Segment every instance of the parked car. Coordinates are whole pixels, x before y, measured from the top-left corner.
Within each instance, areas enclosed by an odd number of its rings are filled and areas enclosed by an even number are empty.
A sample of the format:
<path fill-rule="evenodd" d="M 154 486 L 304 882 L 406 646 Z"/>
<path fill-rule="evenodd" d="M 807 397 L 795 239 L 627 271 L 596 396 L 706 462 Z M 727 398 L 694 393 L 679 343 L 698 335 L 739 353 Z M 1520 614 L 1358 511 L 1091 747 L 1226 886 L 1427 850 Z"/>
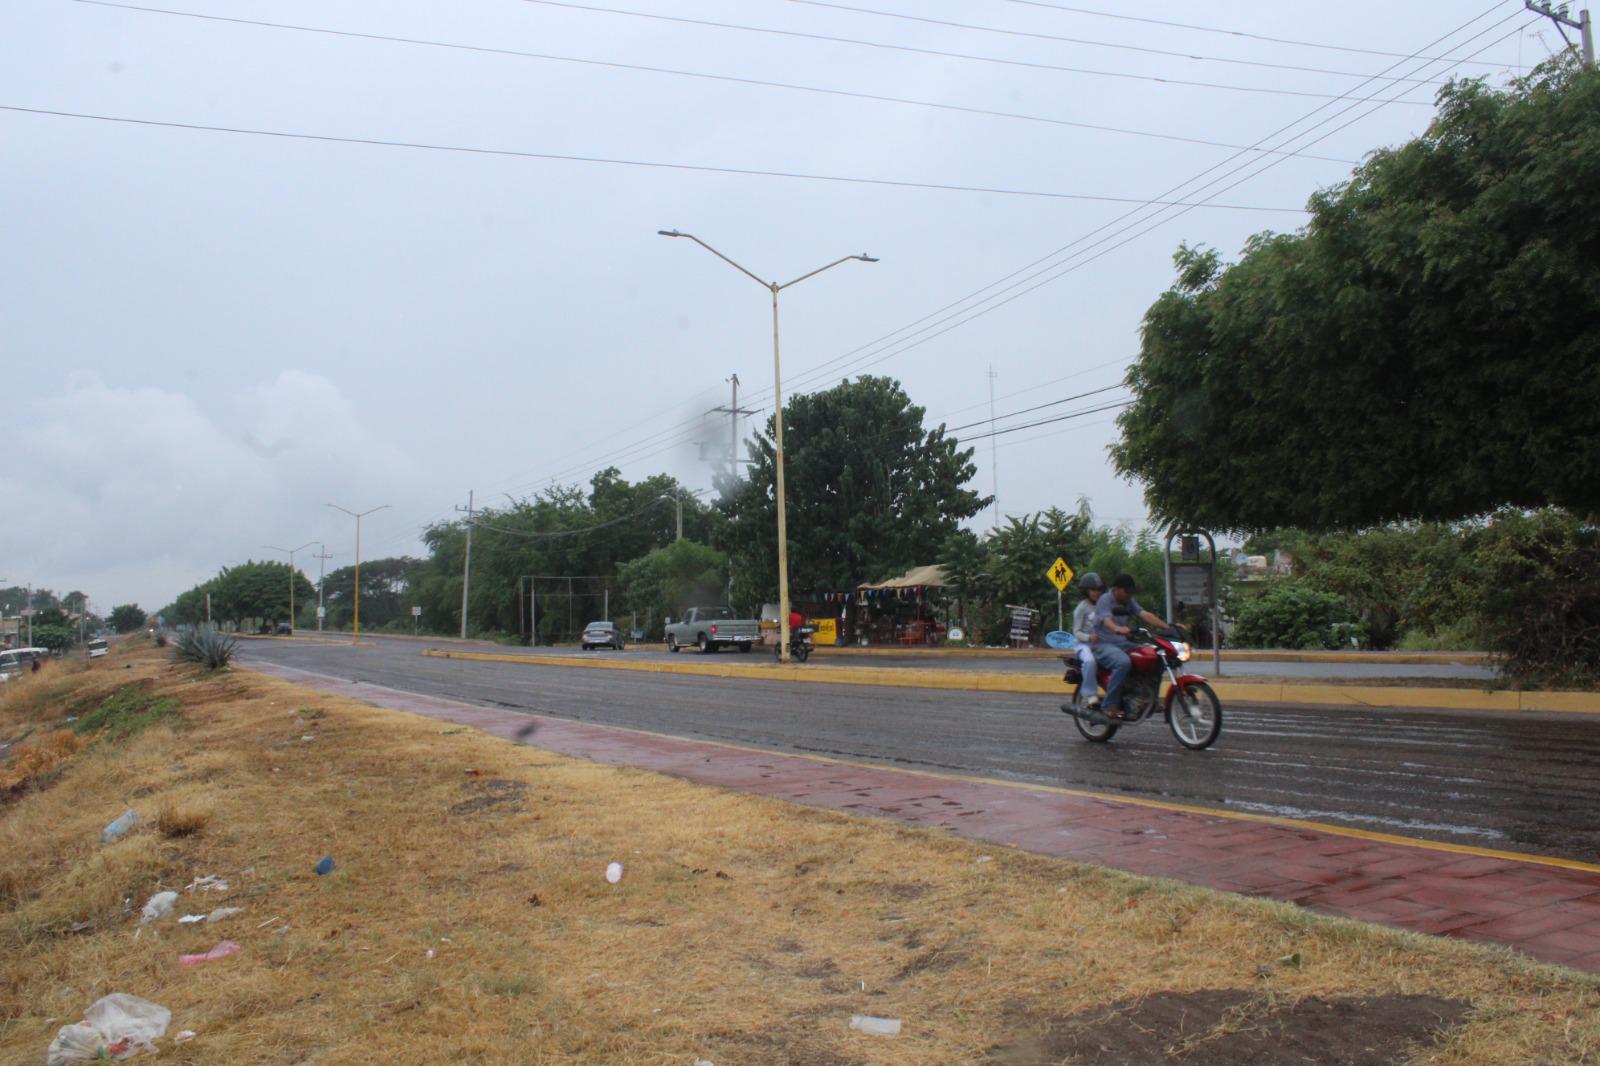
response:
<path fill-rule="evenodd" d="M 609 621 L 596 621 L 590 623 L 584 628 L 580 641 L 583 650 L 589 650 L 593 648 L 608 647 L 618 651 L 624 650 L 624 642 L 621 632 L 615 624 Z"/>
<path fill-rule="evenodd" d="M 43 647 L 23 647 L 0 651 L 0 682 L 6 681 L 31 669 L 34 661 L 50 658 L 50 650 Z"/>
<path fill-rule="evenodd" d="M 759 621 L 752 619 L 738 619 L 731 607 L 691 607 L 677 623 L 667 618 L 665 639 L 669 652 L 677 652 L 681 647 L 693 645 L 707 655 L 727 646 L 736 646 L 747 654 L 760 639 Z"/>

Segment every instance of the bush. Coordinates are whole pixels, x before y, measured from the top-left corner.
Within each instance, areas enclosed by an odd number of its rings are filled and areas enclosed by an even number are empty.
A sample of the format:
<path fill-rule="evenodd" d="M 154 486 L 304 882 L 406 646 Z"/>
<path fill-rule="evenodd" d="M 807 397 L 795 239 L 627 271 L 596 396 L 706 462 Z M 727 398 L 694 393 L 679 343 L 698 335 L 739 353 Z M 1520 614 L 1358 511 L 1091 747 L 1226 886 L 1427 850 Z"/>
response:
<path fill-rule="evenodd" d="M 1327 649 L 1350 646 L 1352 638 L 1359 641 L 1365 638 L 1366 630 L 1356 611 L 1340 597 L 1313 588 L 1300 579 L 1287 578 L 1274 581 L 1258 592 L 1245 592 L 1232 598 L 1233 625 L 1228 643 L 1236 647 Z"/>
<path fill-rule="evenodd" d="M 1600 687 L 1600 530 L 1554 508 L 1531 513 L 1501 512 L 1475 538 L 1475 558 L 1484 577 L 1483 600 L 1477 612 L 1488 647 L 1499 655 L 1502 675 L 1520 684 L 1584 688 Z"/>
<path fill-rule="evenodd" d="M 200 624 L 183 631 L 178 637 L 173 649 L 174 657 L 180 661 L 191 662 L 212 670 L 221 668 L 230 664 L 237 651 L 238 645 L 237 637 L 219 632 L 213 624 Z"/>

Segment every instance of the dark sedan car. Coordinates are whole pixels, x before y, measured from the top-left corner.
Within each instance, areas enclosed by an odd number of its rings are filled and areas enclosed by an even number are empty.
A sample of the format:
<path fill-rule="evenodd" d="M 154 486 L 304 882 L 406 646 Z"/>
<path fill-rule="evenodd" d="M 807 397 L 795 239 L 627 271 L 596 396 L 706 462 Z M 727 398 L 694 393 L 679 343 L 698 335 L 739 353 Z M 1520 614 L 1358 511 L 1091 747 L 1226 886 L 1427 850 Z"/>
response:
<path fill-rule="evenodd" d="M 620 651 L 624 649 L 624 642 L 620 631 L 614 623 L 607 621 L 598 621 L 587 624 L 580 639 L 582 649 L 587 650 L 603 647 L 607 647 Z"/>

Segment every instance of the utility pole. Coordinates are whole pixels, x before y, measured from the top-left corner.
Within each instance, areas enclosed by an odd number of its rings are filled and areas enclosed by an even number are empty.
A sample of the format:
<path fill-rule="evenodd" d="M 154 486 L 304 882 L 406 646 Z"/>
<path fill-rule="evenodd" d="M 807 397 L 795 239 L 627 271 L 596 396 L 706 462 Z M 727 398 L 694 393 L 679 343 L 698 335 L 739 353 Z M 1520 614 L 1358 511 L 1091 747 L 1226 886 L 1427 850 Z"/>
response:
<path fill-rule="evenodd" d="M 713 408 L 714 412 L 730 414 L 730 422 L 729 472 L 733 478 L 737 479 L 739 462 L 738 451 L 738 423 L 740 415 L 753 415 L 757 411 L 749 409 L 741 409 L 738 404 L 739 378 L 735 372 L 729 379 L 732 389 L 730 406 Z"/>
<path fill-rule="evenodd" d="M 467 519 L 460 628 L 460 639 L 467 640 L 467 635 L 470 577 L 470 564 L 474 515 L 474 492 L 469 489 L 469 505 L 465 510 L 456 505 L 455 511 L 467 513 Z"/>
<path fill-rule="evenodd" d="M 1596 65 L 1591 16 L 1587 9 L 1581 10 L 1576 21 L 1568 16 L 1568 6 L 1565 2 L 1558 6 L 1549 0 L 1538 2 L 1534 0 L 1524 0 L 1526 9 L 1550 19 L 1555 23 L 1565 42 L 1571 47 L 1562 26 L 1579 30 L 1581 41 L 1581 54 L 1584 65 L 1591 67 Z"/>
<path fill-rule="evenodd" d="M 997 531 L 1001 525 L 1000 509 L 998 499 L 998 474 L 995 429 L 995 406 L 994 383 L 998 375 L 990 364 L 987 373 L 989 384 L 989 403 L 991 415 L 991 432 L 990 436 L 992 477 L 992 489 L 994 512 L 994 527 Z"/>
<path fill-rule="evenodd" d="M 318 542 L 319 552 L 315 557 L 319 559 L 318 601 L 317 620 L 317 629 L 320 634 L 323 630 L 325 611 L 323 593 L 325 562 L 333 556 L 325 551 L 325 544 Z"/>

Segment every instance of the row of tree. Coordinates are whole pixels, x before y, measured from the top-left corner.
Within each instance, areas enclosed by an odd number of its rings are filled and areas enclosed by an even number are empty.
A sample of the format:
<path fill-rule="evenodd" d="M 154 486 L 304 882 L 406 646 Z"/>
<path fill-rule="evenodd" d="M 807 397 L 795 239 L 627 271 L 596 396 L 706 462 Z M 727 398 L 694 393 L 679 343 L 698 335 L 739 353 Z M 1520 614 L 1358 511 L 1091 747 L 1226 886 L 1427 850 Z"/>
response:
<path fill-rule="evenodd" d="M 1212 250 L 1179 248 L 1177 283 L 1148 309 L 1113 458 L 1120 472 L 1144 485 L 1147 503 L 1162 526 L 1197 525 L 1285 544 L 1302 569 L 1292 583 L 1270 586 L 1255 619 L 1238 600 L 1240 628 L 1265 640 L 1477 640 L 1502 653 L 1517 676 L 1600 679 L 1600 550 L 1593 515 L 1600 500 L 1600 209 L 1600 73 L 1557 59 L 1503 91 L 1457 81 L 1440 90 L 1438 118 L 1422 138 L 1371 154 L 1348 181 L 1312 197 L 1309 224 L 1294 234 L 1257 234 L 1231 266 Z M 791 400 L 784 409 L 790 569 L 797 589 L 841 590 L 938 559 L 950 574 L 957 613 L 991 636 L 1007 602 L 1041 606 L 1039 571 L 1059 554 L 1077 569 L 1134 572 L 1150 603 L 1160 602 L 1161 551 L 1154 539 L 1095 527 L 1087 505 L 1014 518 L 983 537 L 962 529 L 988 502 L 972 489 L 973 456 L 887 378 L 865 377 Z M 683 500 L 685 542 L 673 540 L 672 503 L 684 489 L 665 475 L 630 485 L 614 470 L 479 514 L 473 530 L 470 630 L 552 636 L 607 610 L 647 620 L 719 588 L 744 608 L 776 598 L 775 471 L 771 423 L 751 442 L 748 478 L 724 477 L 717 506 Z M 385 561 L 392 578 L 362 597 L 362 617 L 403 626 L 393 609 L 410 599 L 431 629 L 451 632 L 458 621 L 467 526 L 458 520 L 427 529 L 428 559 Z M 264 617 L 269 590 L 233 610 Z"/>

